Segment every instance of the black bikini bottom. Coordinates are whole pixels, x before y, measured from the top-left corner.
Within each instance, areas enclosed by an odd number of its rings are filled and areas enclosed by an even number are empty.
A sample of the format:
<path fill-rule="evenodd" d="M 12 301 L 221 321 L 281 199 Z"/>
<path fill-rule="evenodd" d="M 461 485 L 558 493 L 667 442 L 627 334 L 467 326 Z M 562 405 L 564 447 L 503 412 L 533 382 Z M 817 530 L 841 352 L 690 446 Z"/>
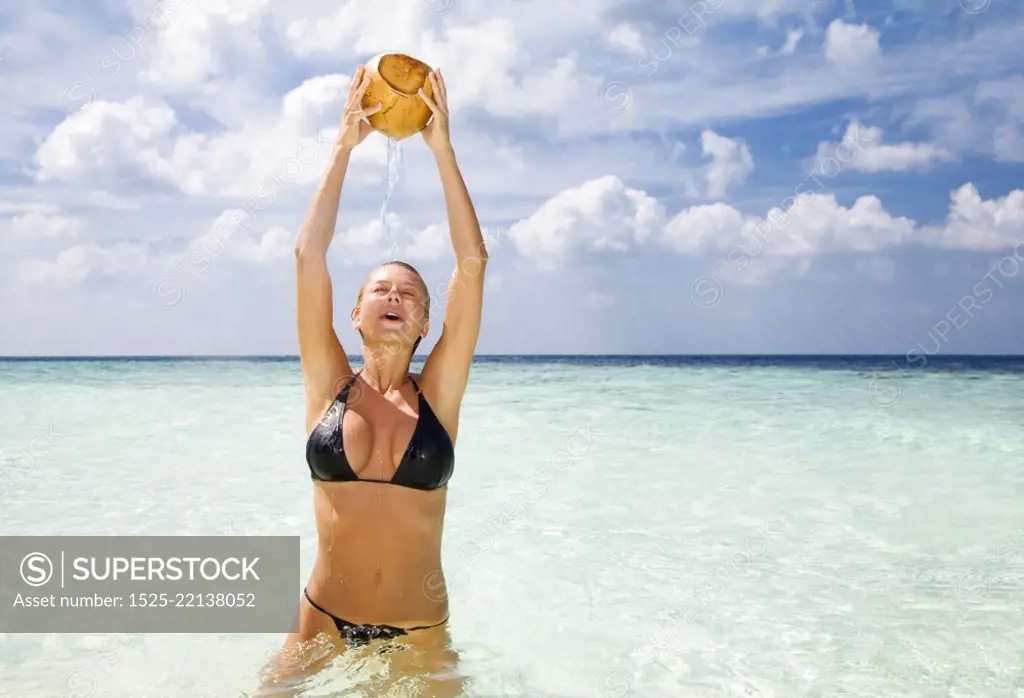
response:
<path fill-rule="evenodd" d="M 437 627 L 447 622 L 447 617 L 437 624 L 410 628 L 401 628 L 387 625 L 355 624 L 333 615 L 318 605 L 310 598 L 308 591 L 304 589 L 304 596 L 314 608 L 332 618 L 342 638 L 350 646 L 364 645 L 376 639 L 392 639 L 406 634 L 411 631 Z"/>

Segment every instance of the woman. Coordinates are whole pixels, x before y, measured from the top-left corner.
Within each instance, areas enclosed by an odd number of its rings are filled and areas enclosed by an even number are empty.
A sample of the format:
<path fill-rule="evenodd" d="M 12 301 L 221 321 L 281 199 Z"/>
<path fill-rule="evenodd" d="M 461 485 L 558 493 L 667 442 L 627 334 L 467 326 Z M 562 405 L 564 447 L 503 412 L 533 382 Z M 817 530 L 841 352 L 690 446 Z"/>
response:
<path fill-rule="evenodd" d="M 479 332 L 487 255 L 479 224 L 450 144 L 446 87 L 439 70 L 429 74 L 434 100 L 419 92 L 434 116 L 421 135 L 436 159 L 444 192 L 456 264 L 447 295 L 442 332 L 419 375 L 408 374 L 413 351 L 429 330 L 430 299 L 425 283 L 415 269 L 403 262 L 390 262 L 372 271 L 362 287 L 350 317 L 363 342 L 364 367 L 354 372 L 334 331 L 332 288 L 326 258 L 335 227 L 340 194 L 351 153 L 373 130 L 363 119 L 382 108 L 359 109 L 370 77 L 360 65 L 353 80 L 333 156 L 298 236 L 296 248 L 298 336 L 306 400 L 307 461 L 313 482 L 314 509 L 319 541 L 316 561 L 300 602 L 298 632 L 287 636 L 286 651 L 327 635 L 334 649 L 360 648 L 377 653 L 406 647 L 438 652 L 388 653 L 393 670 L 405 661 L 419 663 L 426 671 L 437 670 L 437 658 L 452 656 L 447 639 L 448 605 L 440 559 L 447 484 L 452 475 L 460 409 Z"/>

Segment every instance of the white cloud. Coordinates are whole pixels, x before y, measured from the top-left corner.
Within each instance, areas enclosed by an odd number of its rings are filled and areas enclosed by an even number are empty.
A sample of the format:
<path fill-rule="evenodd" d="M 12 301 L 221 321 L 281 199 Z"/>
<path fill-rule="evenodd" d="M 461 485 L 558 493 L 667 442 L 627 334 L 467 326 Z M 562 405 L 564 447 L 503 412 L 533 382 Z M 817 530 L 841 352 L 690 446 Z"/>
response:
<path fill-rule="evenodd" d="M 634 54 L 643 54 L 645 50 L 641 33 L 636 27 L 626 23 L 621 23 L 614 26 L 607 36 L 607 41 L 615 48 Z"/>
<path fill-rule="evenodd" d="M 760 46 L 757 50 L 757 54 L 761 56 L 788 56 L 794 54 L 805 32 L 802 28 L 788 30 L 784 45 L 774 54 L 768 46 Z"/>
<path fill-rule="evenodd" d="M 193 196 L 257 196 L 259 189 L 307 183 L 319 177 L 332 147 L 350 77 L 341 75 L 325 75 L 307 80 L 284 96 L 278 114 L 254 119 L 239 131 L 201 133 L 184 131 L 172 109 L 164 103 L 153 103 L 141 97 L 122 103 L 97 102 L 90 110 L 67 117 L 40 146 L 36 156 L 39 181 L 60 180 L 96 187 L 116 187 L 131 179 L 142 178 L 159 182 Z M 352 162 L 384 164 L 385 156 L 382 139 L 369 140 L 353 153 Z"/>
<path fill-rule="evenodd" d="M 704 174 L 707 184 L 708 197 L 722 198 L 730 186 L 743 183 L 754 168 L 754 162 L 748 146 L 743 140 L 724 137 L 706 129 L 701 135 L 702 152 L 705 157 L 710 156 L 713 161 L 704 167 Z"/>
<path fill-rule="evenodd" d="M 828 3 L 821 0 L 706 0 L 705 5 L 709 17 L 734 17 L 740 20 L 753 16 L 769 24 L 773 24 L 782 17 L 789 15 L 802 15 L 809 16 L 819 9 L 828 7 Z M 698 12 L 701 6 L 698 2 L 689 2 L 682 5 L 692 12 Z"/>
<path fill-rule="evenodd" d="M 50 238 L 77 237 L 83 229 L 83 222 L 80 218 L 56 214 L 36 212 L 30 212 L 14 217 L 11 222 L 11 229 L 14 234 L 25 238 Z"/>
<path fill-rule="evenodd" d="M 663 239 L 669 246 L 681 252 L 695 252 L 708 249 L 715 249 L 721 245 L 722 240 L 736 240 L 743 230 L 747 219 L 741 212 L 726 204 L 719 202 L 708 205 L 693 206 L 682 211 L 671 219 L 665 227 Z"/>
<path fill-rule="evenodd" d="M 71 181 L 78 179 L 91 182 L 105 179 L 112 184 L 122 179 L 141 176 L 164 179 L 169 173 L 165 156 L 160 151 L 176 125 L 175 113 L 163 103 L 155 103 L 143 97 L 137 97 L 123 103 L 95 102 L 89 110 L 68 117 L 60 123 L 39 147 L 36 156 L 39 180 L 43 182 L 56 179 Z"/>
<path fill-rule="evenodd" d="M 774 206 L 763 216 L 752 216 L 722 202 L 689 207 L 666 219 L 662 205 L 644 192 L 627 189 L 615 177 L 605 177 L 560 193 L 541 206 L 534 215 L 512 226 L 509 233 L 521 253 L 546 268 L 552 268 L 566 259 L 571 249 L 628 250 L 631 246 L 653 241 L 682 254 L 698 255 L 707 253 L 738 256 L 799 257 L 837 251 L 874 252 L 913 243 L 974 250 L 1005 249 L 1024 239 L 1024 190 L 1017 190 L 1000 199 L 984 201 L 970 183 L 953 192 L 948 223 L 939 229 L 920 225 L 911 218 L 889 214 L 876 196 L 860 196 L 849 208 L 838 203 L 833 194 L 804 193 L 794 198 L 785 210 Z M 613 243 L 601 236 L 613 236 L 619 232 Z"/>
<path fill-rule="evenodd" d="M 59 209 L 52 204 L 35 201 L 8 201 L 0 200 L 0 216 L 7 215 L 27 213 L 31 213 L 43 215 L 57 214 Z"/>
<path fill-rule="evenodd" d="M 942 96 L 922 99 L 914 105 L 907 118 L 907 126 L 928 126 L 937 144 L 958 154 L 975 153 L 987 155 L 997 162 L 1024 163 L 1024 77 L 1017 77 L 983 80 L 974 87 Z"/>
<path fill-rule="evenodd" d="M 839 19 L 835 19 L 829 25 L 826 31 L 825 56 L 828 61 L 843 67 L 859 66 L 871 61 L 880 55 L 879 32 L 866 24 L 855 25 L 846 23 Z"/>
<path fill-rule="evenodd" d="M 787 39 L 785 45 L 780 49 L 779 53 L 782 55 L 790 55 L 794 53 L 798 45 L 804 34 L 804 30 L 800 28 L 787 31 Z"/>
<path fill-rule="evenodd" d="M 894 172 L 912 170 L 924 170 L 938 162 L 954 160 L 954 156 L 951 152 L 933 143 L 922 143 L 906 142 L 895 144 L 883 144 L 883 131 L 876 127 L 866 128 L 856 121 L 851 121 L 841 143 L 821 142 L 818 147 L 814 162 L 820 163 L 829 158 L 834 158 L 843 164 L 844 168 L 865 172 Z"/>
<path fill-rule="evenodd" d="M 305 17 L 288 23 L 285 33 L 291 50 L 301 56 L 309 56 L 314 54 L 336 52 L 338 46 L 351 45 L 354 52 L 369 55 L 402 47 L 417 48 L 429 15 L 419 3 L 381 3 L 377 0 L 349 0 L 340 4 L 332 14 L 313 19 Z"/>
<path fill-rule="evenodd" d="M 149 66 L 142 74 L 143 80 L 164 90 L 176 90 L 199 86 L 229 70 L 231 63 L 244 63 L 245 59 L 257 62 L 263 51 L 257 29 L 272 0 L 175 0 L 164 4 L 171 8 L 156 21 L 147 23 L 158 33 Z"/>
<path fill-rule="evenodd" d="M 984 201 L 974 184 L 967 183 L 950 194 L 950 211 L 944 227 L 927 229 L 926 234 L 929 242 L 944 247 L 984 250 L 997 250 L 1024 244 L 1024 190 L 1017 189 L 1000 198 Z"/>
<path fill-rule="evenodd" d="M 514 224 L 507 233 L 515 243 L 520 253 L 530 258 L 543 268 L 554 268 L 574 249 L 605 250 L 623 251 L 643 241 L 663 224 L 664 209 L 655 199 L 640 191 L 626 187 L 618 177 L 609 175 L 561 192 L 540 206 L 533 215 Z"/>
<path fill-rule="evenodd" d="M 880 201 L 874 196 L 861 197 L 849 208 L 839 205 L 833 195 L 803 194 L 795 198 L 793 205 L 785 211 L 773 207 L 763 218 L 745 215 L 732 207 L 722 203 L 685 209 L 671 219 L 665 229 L 664 239 L 669 246 L 683 253 L 696 253 L 710 249 L 722 253 L 736 252 L 750 256 L 764 252 L 770 256 L 799 256 L 834 250 L 870 251 L 900 244 L 910 239 L 915 225 L 911 219 L 893 217 L 884 210 Z"/>
<path fill-rule="evenodd" d="M 995 112 L 993 119 L 995 126 L 991 129 L 993 141 L 991 151 L 996 161 L 1015 163 L 1024 162 L 1024 76 L 1016 76 L 1006 79 L 986 81 L 978 85 L 975 95 L 976 103 L 992 108 Z M 985 125 L 976 122 L 973 126 L 977 129 L 986 129 Z"/>
<path fill-rule="evenodd" d="M 78 283 L 95 276 L 119 276 L 142 273 L 147 269 L 147 251 L 144 245 L 131 242 L 121 242 L 107 247 L 94 244 L 79 245 L 66 249 L 59 253 L 53 262 L 30 260 L 23 265 L 22 277 L 26 282 L 51 283 Z"/>
<path fill-rule="evenodd" d="M 506 232 L 484 229 L 492 255 L 510 239 L 520 254 L 541 269 L 552 270 L 575 258 L 573 252 L 624 252 L 648 244 L 661 245 L 680 254 L 724 256 L 733 261 L 760 256 L 775 259 L 773 270 L 781 269 L 780 258 L 798 259 L 835 251 L 874 252 L 912 243 L 971 250 L 1005 249 L 1024 240 L 1024 190 L 1016 190 L 1001 198 L 985 201 L 970 182 L 952 193 L 950 212 L 945 226 L 921 226 L 910 218 L 890 215 L 876 196 L 861 196 L 849 208 L 838 204 L 834 195 L 800 194 L 786 211 L 775 207 L 762 216 L 752 216 L 721 202 L 685 208 L 669 219 L 662 204 L 644 192 L 626 187 L 617 177 L 609 175 L 561 192 L 540 206 L 534 214 L 515 223 Z M 297 233 L 280 226 L 263 227 L 243 209 L 228 209 L 181 252 L 153 257 L 146 245 L 121 241 L 105 247 L 93 244 L 77 245 L 60 253 L 54 262 L 30 261 L 23 270 L 25 280 L 77 282 L 99 275 L 138 273 L 174 264 L 190 265 L 201 274 L 217 258 L 245 264 L 275 264 L 291 261 Z M 337 232 L 330 252 L 333 262 L 345 266 L 375 264 L 394 258 L 433 262 L 450 252 L 448 223 L 435 223 L 419 229 L 407 226 L 399 214 L 391 213 Z M 885 276 L 883 267 L 864 267 L 864 272 L 878 278 Z"/>

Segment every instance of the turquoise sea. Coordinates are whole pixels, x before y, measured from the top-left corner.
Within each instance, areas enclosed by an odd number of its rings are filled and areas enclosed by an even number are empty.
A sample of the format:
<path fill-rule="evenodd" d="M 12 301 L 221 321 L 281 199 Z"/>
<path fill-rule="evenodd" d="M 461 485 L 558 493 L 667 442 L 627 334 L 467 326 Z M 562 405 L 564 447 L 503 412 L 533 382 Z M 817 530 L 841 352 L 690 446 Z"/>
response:
<path fill-rule="evenodd" d="M 1024 358 L 754 357 L 541 357 L 478 357 L 462 411 L 455 475 L 450 485 L 443 557 L 451 588 L 451 631 L 469 696 L 640 698 L 674 697 L 771 698 L 850 696 L 1024 696 Z M 296 358 L 118 359 L 0 360 L 0 535 L 299 535 L 304 583 L 316 554 L 311 486 L 305 462 L 302 383 Z M 37 634 L 0 634 L 0 695 L 24 698 L 240 698 L 254 691 L 258 668 L 283 639 L 282 634 Z M 378 665 L 334 663 L 300 696 L 372 696 L 388 665 L 385 654 Z M 27 456 L 30 442 L 46 434 L 52 447 Z"/>

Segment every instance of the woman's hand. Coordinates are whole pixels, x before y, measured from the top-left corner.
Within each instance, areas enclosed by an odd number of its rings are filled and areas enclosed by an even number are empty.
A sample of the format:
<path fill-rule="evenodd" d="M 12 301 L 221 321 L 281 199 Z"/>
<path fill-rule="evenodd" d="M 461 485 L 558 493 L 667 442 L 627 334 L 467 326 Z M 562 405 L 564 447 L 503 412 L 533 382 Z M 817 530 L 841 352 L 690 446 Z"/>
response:
<path fill-rule="evenodd" d="M 379 102 L 376 106 L 365 109 L 361 109 L 361 100 L 370 83 L 370 77 L 363 66 L 359 65 L 351 83 L 344 111 L 338 139 L 338 144 L 342 149 L 351 150 L 361 143 L 374 129 L 362 118 L 376 113 L 383 107 Z"/>
<path fill-rule="evenodd" d="M 419 89 L 418 93 L 430 109 L 433 115 L 431 121 L 421 132 L 424 140 L 432 152 L 436 155 L 444 149 L 450 147 L 449 117 L 446 88 L 439 69 L 427 74 L 433 89 L 433 99 L 426 94 L 423 88 Z"/>

